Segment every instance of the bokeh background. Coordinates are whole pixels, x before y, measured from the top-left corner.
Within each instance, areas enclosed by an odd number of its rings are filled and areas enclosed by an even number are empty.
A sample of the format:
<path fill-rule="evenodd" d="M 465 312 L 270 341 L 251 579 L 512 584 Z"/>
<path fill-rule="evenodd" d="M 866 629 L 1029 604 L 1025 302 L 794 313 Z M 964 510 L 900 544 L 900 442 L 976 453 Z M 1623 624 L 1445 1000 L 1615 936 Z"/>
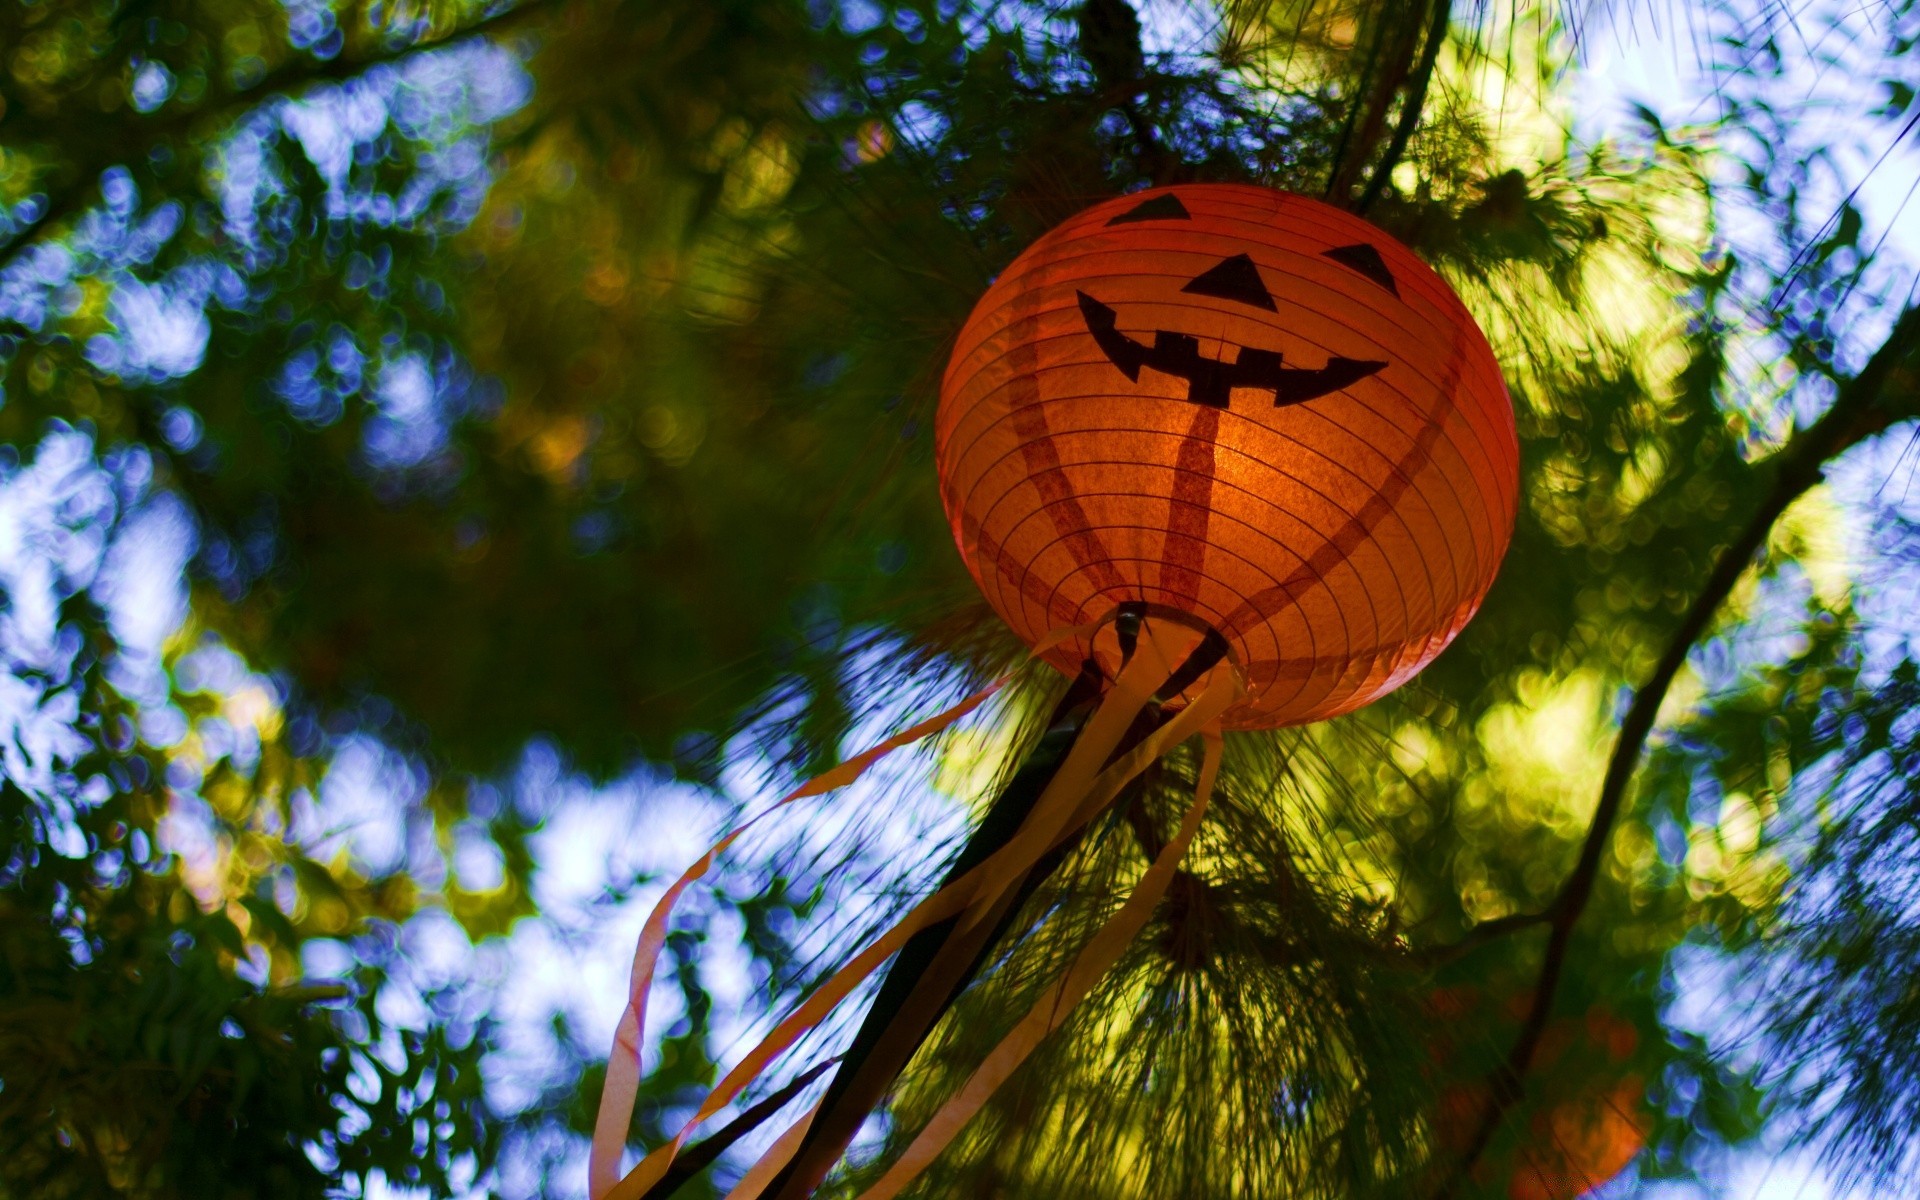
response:
<path fill-rule="evenodd" d="M 1236 1194 L 1282 1162 L 1289 1195 L 1409 1194 L 1462 1145 L 1450 1112 L 1479 1103 L 1539 974 L 1539 921 L 1577 860 L 1621 717 L 1805 432 L 1871 368 L 1882 391 L 1686 651 L 1578 930 L 1536 1078 L 1465 1190 L 1522 1196 L 1528 1158 L 1603 1139 L 1632 1157 L 1605 1195 L 1752 1197 L 1894 1194 L 1910 1188 L 1920 1092 L 1916 672 L 1915 289 L 1920 9 L 1889 4 L 1465 5 L 1352 0 L 1115 5 L 983 0 L 524 0 L 516 5 L 288 0 L 6 0 L 0 52 L 0 1195 L 584 1195 L 586 1136 L 639 922 L 667 882 L 732 820 L 1018 660 L 965 578 L 937 507 L 928 431 L 946 346 L 986 282 L 1039 231 L 1100 196 L 1179 179 L 1252 179 L 1345 202 L 1400 236 L 1453 281 L 1488 331 L 1513 389 L 1525 463 L 1515 548 L 1481 618 L 1423 677 L 1383 704 L 1328 725 L 1246 740 L 1228 769 L 1226 829 L 1261 860 L 1213 844 L 1196 859 L 1224 949 L 1140 956 L 930 1182 L 934 1194 L 1136 1195 L 1178 1170 L 1190 1195 Z M 654 997 L 635 1147 L 668 1135 L 749 1037 L 933 877 L 1022 745 L 1052 685 L 1036 674 L 950 736 L 766 827 L 690 897 Z M 1018 1004 L 1019 982 L 981 990 L 856 1149 L 881 1154 Z M 1169 1021 L 1135 1090 L 1097 1021 L 1146 995 L 1232 1017 L 1218 1056 L 1197 1024 Z M 1259 1136 L 1210 1150 L 1204 1120 L 1149 1138 L 1156 1121 L 1213 1107 Z M 1081 1112 L 1123 1157 L 1076 1158 L 1061 1111 Z M 757 1130 L 693 1188 L 721 1195 L 766 1138 Z M 1086 892 L 1111 893 L 1118 835 L 1086 850 Z M 769 1089 L 832 1051 L 831 1027 Z"/>

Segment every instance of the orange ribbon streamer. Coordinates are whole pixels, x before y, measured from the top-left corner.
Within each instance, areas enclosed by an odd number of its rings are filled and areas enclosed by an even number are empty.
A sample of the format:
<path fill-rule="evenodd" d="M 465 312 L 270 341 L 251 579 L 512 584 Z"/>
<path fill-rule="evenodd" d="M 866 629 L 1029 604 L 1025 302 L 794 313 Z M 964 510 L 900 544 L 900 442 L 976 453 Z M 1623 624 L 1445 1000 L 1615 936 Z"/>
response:
<path fill-rule="evenodd" d="M 732 1101 L 799 1038 L 822 1021 L 856 987 L 922 929 L 966 912 L 968 926 L 982 919 L 1038 861 L 1111 803 L 1121 788 L 1174 745 L 1206 726 L 1217 725 L 1219 715 L 1239 694 L 1237 675 L 1228 667 L 1218 673 L 1233 679 L 1231 686 L 1214 686 L 1129 752 L 1107 765 L 1121 739 L 1171 668 L 1157 639 L 1142 638 L 1138 651 L 1120 673 L 1015 836 L 993 855 L 919 904 L 816 989 L 725 1076 L 675 1136 L 649 1153 L 632 1171 L 615 1182 L 639 1080 L 639 1033 L 644 1027 L 645 1001 L 673 905 L 683 890 L 707 871 L 715 857 L 764 815 L 792 801 L 850 783 L 882 755 L 952 724 L 1005 684 L 1004 678 L 958 705 L 812 780 L 722 839 L 665 894 L 650 917 L 637 949 L 628 1007 L 620 1023 L 602 1097 L 589 1173 L 591 1200 L 639 1200 L 664 1176 L 692 1131 Z M 1061 630 L 1033 650 L 1035 658 L 1083 629 Z M 793 1136 L 791 1129 L 754 1167 L 753 1174 Z"/>
<path fill-rule="evenodd" d="M 989 904 L 1079 824 L 1062 829 L 1053 811 L 1062 808 L 1076 815 L 1087 808 L 1072 791 L 1085 792 L 1085 780 L 1112 751 L 1150 695 L 1143 681 L 1165 677 L 1166 666 L 1152 664 L 1150 655 L 1138 653 L 1097 710 L 1023 826 L 1006 846 L 957 880 L 916 905 L 905 917 L 820 986 L 727 1074 L 675 1136 L 649 1153 L 631 1173 L 593 1200 L 637 1200 L 662 1178 L 695 1128 L 726 1106 L 801 1036 L 822 1021 L 849 993 L 923 928 L 960 914 L 975 903 Z M 1108 799 L 1150 760 L 1141 754 L 1150 742 L 1108 768 L 1107 774 L 1130 766 L 1131 772 L 1103 788 Z M 607 1127 L 608 1112 L 603 1108 L 597 1134 Z M 658 954 L 658 946 L 646 947 L 649 965 Z M 625 1097 L 629 1115 L 632 1092 Z M 664 944 L 664 916 L 659 941 Z"/>
<path fill-rule="evenodd" d="M 659 956 L 666 942 L 669 920 L 681 894 L 707 873 L 716 857 L 765 817 L 795 801 L 843 787 L 857 780 L 867 769 L 888 753 L 941 731 L 968 714 L 1006 685 L 1011 675 L 995 681 L 939 715 L 915 725 L 808 781 L 722 837 L 671 885 L 654 907 L 638 940 L 630 978 L 629 999 L 616 1032 L 598 1111 L 589 1166 L 589 1196 L 599 1200 L 615 1187 L 640 1078 L 640 1033 L 644 1029 L 647 1001 Z"/>
<path fill-rule="evenodd" d="M 847 786 L 888 753 L 940 732 L 976 709 L 1012 679 L 1009 673 L 949 709 L 898 734 L 807 781 L 718 840 L 667 889 L 650 914 L 637 943 L 631 972 L 628 1002 L 616 1030 L 598 1109 L 589 1163 L 589 1195 L 592 1200 L 629 1200 L 642 1194 L 664 1172 L 692 1127 L 725 1104 L 706 1107 L 673 1141 L 649 1155 L 642 1168 L 656 1158 L 663 1158 L 654 1177 L 643 1185 L 633 1186 L 642 1169 L 620 1180 L 621 1163 L 640 1078 L 640 1039 L 644 1030 L 647 1003 L 659 956 L 665 945 L 672 913 L 684 891 L 707 873 L 716 858 L 759 821 L 792 802 Z M 1070 639 L 1089 635 L 1098 625 L 1060 629 L 1032 648 L 1030 662 Z M 759 1073 L 757 1066 L 741 1086 Z"/>
<path fill-rule="evenodd" d="M 725 1200 L 756 1200 L 781 1169 L 791 1160 L 819 1111 L 821 1104 L 817 1103 L 785 1131 L 726 1196 Z"/>
<path fill-rule="evenodd" d="M 1042 995 L 1014 1029 L 997 1045 L 958 1092 L 946 1102 L 888 1171 L 861 1196 L 859 1200 L 889 1200 L 915 1179 L 943 1151 L 1044 1038 L 1057 1029 L 1111 967 L 1149 919 L 1169 885 L 1206 812 L 1217 775 L 1221 745 L 1218 717 L 1241 693 L 1228 671 L 1221 672 L 1224 681 L 1218 681 L 1191 707 L 1206 710 L 1205 749 L 1195 797 L 1175 837 L 1162 850 L 1122 906 L 1090 939 L 1061 978 Z"/>

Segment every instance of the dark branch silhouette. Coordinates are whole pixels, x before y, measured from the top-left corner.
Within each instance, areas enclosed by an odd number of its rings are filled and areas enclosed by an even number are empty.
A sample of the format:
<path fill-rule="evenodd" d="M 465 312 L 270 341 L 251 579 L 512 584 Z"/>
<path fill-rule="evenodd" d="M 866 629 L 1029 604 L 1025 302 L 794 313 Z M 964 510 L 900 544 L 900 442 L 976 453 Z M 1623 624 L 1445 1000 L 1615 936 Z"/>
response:
<path fill-rule="evenodd" d="M 390 44 L 372 52 L 320 61 L 302 57 L 271 71 L 250 85 L 233 90 L 212 103 L 178 108 L 142 124 L 140 138 L 99 136 L 80 139 L 94 151 L 81 160 L 63 165 L 68 181 L 50 193 L 36 215 L 0 238 L 0 270 L 9 265 L 27 248 L 83 210 L 97 189 L 100 176 L 112 166 L 144 158 L 154 147 L 199 125 L 222 122 L 254 107 L 275 94 L 353 78 L 374 67 L 420 53 L 444 48 L 473 36 L 499 34 L 521 24 L 545 8 L 551 0 L 523 0 L 518 4 L 482 17 L 453 30 L 416 41 Z"/>
<path fill-rule="evenodd" d="M 1383 192 L 1419 124 L 1439 52 L 1447 34 L 1452 0 L 1436 0 L 1419 60 L 1409 81 L 1396 126 L 1387 146 L 1369 178 L 1367 184 L 1354 209 L 1364 215 Z"/>
<path fill-rule="evenodd" d="M 1546 913 L 1488 923 L 1468 935 L 1470 941 L 1498 935 L 1545 918 L 1550 931 L 1531 1005 L 1508 1058 L 1490 1082 L 1488 1103 L 1467 1149 L 1436 1191 L 1434 1200 L 1447 1200 L 1456 1193 L 1496 1134 L 1503 1119 L 1520 1098 L 1551 1013 L 1574 932 L 1598 880 L 1603 855 L 1658 712 L 1694 645 L 1707 633 L 1714 618 L 1766 540 L 1774 524 L 1795 500 L 1822 481 L 1829 460 L 1900 421 L 1920 417 L 1920 308 L 1908 309 L 1862 371 L 1844 384 L 1830 409 L 1766 464 L 1775 476 L 1766 497 L 1733 543 L 1727 546 L 1645 684 L 1637 691 L 1617 737 L 1578 863 Z"/>

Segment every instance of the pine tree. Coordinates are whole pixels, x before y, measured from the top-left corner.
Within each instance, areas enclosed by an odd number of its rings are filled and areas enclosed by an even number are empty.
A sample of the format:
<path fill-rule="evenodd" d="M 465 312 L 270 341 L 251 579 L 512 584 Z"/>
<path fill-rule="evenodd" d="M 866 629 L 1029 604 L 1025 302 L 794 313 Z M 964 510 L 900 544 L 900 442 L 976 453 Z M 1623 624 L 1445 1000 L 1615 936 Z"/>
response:
<path fill-rule="evenodd" d="M 441 912 L 484 952 L 539 915 L 533 842 L 556 814 L 512 781 L 532 741 L 583 779 L 668 778 L 731 802 L 753 770 L 781 780 L 837 761 L 855 731 L 930 708 L 1021 654 L 964 577 L 934 495 L 928 428 L 948 344 L 986 283 L 1038 234 L 1096 199 L 1158 183 L 1248 180 L 1329 199 L 1401 237 L 1461 291 L 1502 359 L 1521 428 L 1523 506 L 1504 575 L 1462 640 L 1408 687 L 1350 718 L 1232 742 L 1211 821 L 1144 936 L 922 1182 L 927 1196 L 1571 1196 L 1636 1153 L 1643 1177 L 1688 1174 L 1773 1123 L 1824 1151 L 1842 1175 L 1909 1191 L 1920 1069 L 1916 1024 L 1914 652 L 1903 606 L 1920 537 L 1906 490 L 1920 390 L 1920 318 L 1844 162 L 1808 140 L 1796 39 L 1839 34 L 1824 83 L 1878 87 L 1858 126 L 1893 145 L 1913 138 L 1920 15 L 1904 0 L 1864 32 L 1849 13 L 1697 12 L 1722 107 L 1712 121 L 1584 146 L 1569 134 L 1568 64 L 1593 37 L 1574 12 L 1375 0 L 1213 4 L 527 0 L 511 5 L 36 0 L 0 14 L 0 584 L 7 737 L 0 759 L 0 1196 L 340 1194 L 377 1177 L 447 1193 L 519 1188 L 544 1165 L 577 1162 L 604 1062 L 564 1028 L 565 1069 L 510 1104 L 482 1083 L 502 1047 L 471 994 L 415 992 L 410 921 Z M 634 1147 L 666 1137 L 729 1052 L 697 962 L 735 924 L 773 1012 L 938 877 L 955 845 L 897 862 L 871 814 L 834 842 L 763 840 L 670 954 L 686 1021 L 657 1037 Z M 1049 876 L 884 1101 L 882 1124 L 830 1186 L 857 1195 L 1117 903 L 1177 814 L 1197 764 L 1180 754 Z M 1063 686 L 1031 674 L 987 723 L 948 739 L 939 776 L 903 771 L 880 798 L 912 813 L 934 784 L 982 807 L 1035 743 Z M 408 845 L 372 865 L 312 825 L 321 782 L 376 743 L 405 766 Z M 679 1194 L 724 1189 L 853 1030 L 835 1025 L 709 1131 Z M 1685 1030 L 1664 1007 L 1702 954 L 1723 967 L 1753 1054 Z M 500 866 L 481 884 L 449 865 L 472 843 Z M 633 825 L 663 820 L 665 787 L 644 791 Z"/>

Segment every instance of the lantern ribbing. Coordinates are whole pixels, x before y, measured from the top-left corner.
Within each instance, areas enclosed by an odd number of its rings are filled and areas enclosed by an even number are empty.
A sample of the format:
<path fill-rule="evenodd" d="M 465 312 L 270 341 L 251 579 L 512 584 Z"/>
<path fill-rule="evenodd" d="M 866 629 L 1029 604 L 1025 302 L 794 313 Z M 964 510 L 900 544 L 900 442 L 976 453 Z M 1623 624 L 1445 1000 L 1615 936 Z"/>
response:
<path fill-rule="evenodd" d="M 1312 200 L 1247 185 L 1184 185 L 1100 203 L 1041 238 L 996 279 L 961 332 L 943 387 L 935 437 L 944 498 L 963 557 L 993 607 L 1030 644 L 1058 628 L 1094 623 L 1123 602 L 1142 600 L 1184 612 L 1220 631 L 1245 669 L 1249 694 L 1226 718 L 1229 729 L 1303 723 L 1358 708 L 1409 679 L 1456 635 L 1477 608 L 1505 550 L 1514 515 L 1518 460 L 1511 407 L 1490 349 L 1451 288 L 1400 244 L 1357 217 Z M 1048 656 L 1067 671 L 1100 647 L 1069 641 Z"/>

